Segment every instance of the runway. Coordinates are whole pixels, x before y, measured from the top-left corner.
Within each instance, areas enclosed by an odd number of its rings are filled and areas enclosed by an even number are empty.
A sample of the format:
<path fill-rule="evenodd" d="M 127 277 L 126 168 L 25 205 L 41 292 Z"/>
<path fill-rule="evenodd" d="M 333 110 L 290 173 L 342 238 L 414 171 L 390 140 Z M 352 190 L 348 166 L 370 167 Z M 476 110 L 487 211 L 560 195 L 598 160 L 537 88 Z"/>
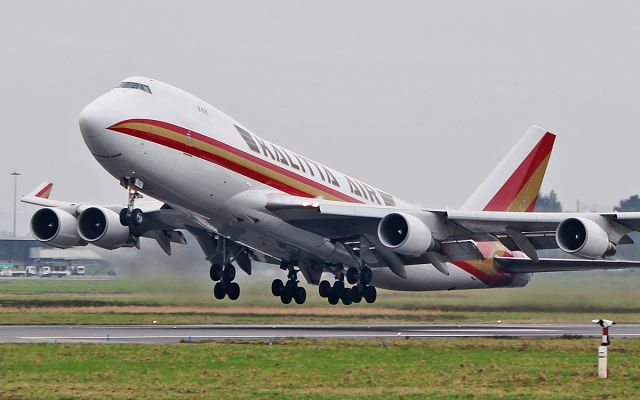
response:
<path fill-rule="evenodd" d="M 521 337 L 550 338 L 568 336 L 595 337 L 600 335 L 600 329 L 597 325 L 585 324 L 544 325 L 536 324 L 483 325 L 454 325 L 430 324 L 428 325 L 243 325 L 199 325 L 161 326 L 157 325 L 141 326 L 44 326 L 40 325 L 26 326 L 0 326 L 0 342 L 7 343 L 43 342 L 56 343 L 168 343 L 251 339 L 256 340 L 292 339 L 344 339 L 395 338 L 399 337 L 424 339 L 500 337 Z M 615 325 L 610 336 L 614 338 L 640 338 L 640 324 Z"/>

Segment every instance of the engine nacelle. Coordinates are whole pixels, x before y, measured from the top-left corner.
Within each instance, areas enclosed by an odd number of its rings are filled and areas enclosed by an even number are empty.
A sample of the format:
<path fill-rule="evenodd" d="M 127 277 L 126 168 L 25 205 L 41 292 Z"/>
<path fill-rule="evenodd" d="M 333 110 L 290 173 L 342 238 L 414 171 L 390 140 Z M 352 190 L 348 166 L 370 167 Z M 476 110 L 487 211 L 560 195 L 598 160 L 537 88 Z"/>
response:
<path fill-rule="evenodd" d="M 56 208 L 42 208 L 34 213 L 31 219 L 30 226 L 32 234 L 38 241 L 49 244 L 54 247 L 65 248 L 69 248 L 78 245 L 85 245 L 77 232 L 77 221 L 75 217 L 66 211 Z"/>
<path fill-rule="evenodd" d="M 384 217 L 380 222 L 378 226 L 378 238 L 383 245 L 401 254 L 412 256 L 420 256 L 434 247 L 435 243 L 431 231 L 427 225 L 419 219 L 412 215 L 400 213 L 392 213 Z"/>
<path fill-rule="evenodd" d="M 600 258 L 615 254 L 616 249 L 614 244 L 610 241 L 609 236 L 605 230 L 595 222 L 591 220 L 583 218 L 568 218 L 559 224 L 556 233 L 556 240 L 560 249 L 568 253 L 573 254 L 587 258 Z"/>
<path fill-rule="evenodd" d="M 109 209 L 101 207 L 89 207 L 82 212 L 78 218 L 78 233 L 82 239 L 96 246 L 107 249 L 115 249 L 123 246 L 129 241 L 130 235 L 130 230 L 128 226 L 123 226 L 120 222 L 119 214 Z"/>

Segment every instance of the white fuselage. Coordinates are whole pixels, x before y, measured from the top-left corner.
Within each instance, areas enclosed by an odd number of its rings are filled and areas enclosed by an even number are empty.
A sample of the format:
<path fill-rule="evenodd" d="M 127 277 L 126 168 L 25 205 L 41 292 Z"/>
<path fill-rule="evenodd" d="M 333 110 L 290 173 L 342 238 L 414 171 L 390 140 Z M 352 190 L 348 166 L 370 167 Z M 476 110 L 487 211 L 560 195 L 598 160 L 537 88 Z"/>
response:
<path fill-rule="evenodd" d="M 80 128 L 86 144 L 99 163 L 114 177 L 137 176 L 144 182 L 143 192 L 186 212 L 206 223 L 224 236 L 275 257 L 288 260 L 302 257 L 319 262 L 340 262 L 328 240 L 284 223 L 266 210 L 255 210 L 254 206 L 274 192 L 306 197 L 366 203 L 384 206 L 403 206 L 405 202 L 380 190 L 293 152 L 263 140 L 209 104 L 186 92 L 164 83 L 146 78 L 137 77 L 130 80 L 148 85 L 152 92 L 127 88 L 114 88 L 88 105 L 80 114 Z M 483 288 L 493 284 L 451 263 L 448 277 L 429 265 L 407 265 L 408 279 L 399 278 L 387 268 L 374 269 L 374 284 L 378 287 L 401 290 L 433 290 Z M 499 286 L 527 284 L 517 277 L 513 282 L 504 282 Z"/>

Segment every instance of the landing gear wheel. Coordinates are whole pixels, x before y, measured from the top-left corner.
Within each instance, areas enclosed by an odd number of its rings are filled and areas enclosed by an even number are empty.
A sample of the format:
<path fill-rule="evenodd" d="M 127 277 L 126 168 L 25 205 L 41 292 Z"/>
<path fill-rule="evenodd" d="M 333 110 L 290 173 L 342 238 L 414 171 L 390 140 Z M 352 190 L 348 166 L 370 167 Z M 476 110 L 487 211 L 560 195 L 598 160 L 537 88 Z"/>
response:
<path fill-rule="evenodd" d="M 214 286 L 214 297 L 219 300 L 222 300 L 225 296 L 226 292 L 224 286 L 221 282 L 217 282 Z"/>
<path fill-rule="evenodd" d="M 324 280 L 320 282 L 319 287 L 319 294 L 322 298 L 326 298 L 330 295 L 331 291 L 331 286 L 329 281 Z"/>
<path fill-rule="evenodd" d="M 342 293 L 340 297 L 343 304 L 346 305 L 352 305 L 351 294 L 352 289 L 348 288 L 342 292 Z"/>
<path fill-rule="evenodd" d="M 272 283 L 271 288 L 272 294 L 277 297 L 282 295 L 284 288 L 284 283 L 279 279 L 275 279 Z"/>
<path fill-rule="evenodd" d="M 349 267 L 346 273 L 346 278 L 348 283 L 353 285 L 357 283 L 358 279 L 358 270 L 353 267 Z"/>
<path fill-rule="evenodd" d="M 333 287 L 332 286 L 332 291 L 339 296 L 344 290 L 344 282 L 340 281 L 335 281 Z"/>
<path fill-rule="evenodd" d="M 372 281 L 373 275 L 372 271 L 370 267 L 364 267 L 360 272 L 360 281 L 364 286 L 369 285 Z"/>
<path fill-rule="evenodd" d="M 290 304 L 292 300 L 292 296 L 285 290 L 280 297 L 283 304 Z"/>
<path fill-rule="evenodd" d="M 119 218 L 120 224 L 124 226 L 128 226 L 129 225 L 127 219 L 127 212 L 128 212 L 127 208 L 123 208 L 120 212 L 119 214 Z"/>
<path fill-rule="evenodd" d="M 297 286 L 297 282 L 293 280 L 288 280 L 285 285 L 285 292 L 287 293 L 292 297 L 295 295 Z"/>
<path fill-rule="evenodd" d="M 352 303 L 360 303 L 362 299 L 362 295 L 358 289 L 359 288 L 352 288 L 350 291 Z"/>
<path fill-rule="evenodd" d="M 370 303 L 374 303 L 377 297 L 377 292 L 374 286 L 367 286 L 364 288 L 364 292 L 363 296 L 366 302 L 372 304 Z"/>
<path fill-rule="evenodd" d="M 235 279 L 236 275 L 236 271 L 235 267 L 231 264 L 226 264 L 226 265 L 223 272 L 223 277 L 224 281 L 228 282 L 232 282 Z"/>
<path fill-rule="evenodd" d="M 234 282 L 231 282 L 226 289 L 227 293 L 228 296 L 230 300 L 236 300 L 239 298 L 240 292 L 240 288 L 238 284 Z"/>
<path fill-rule="evenodd" d="M 132 211 L 131 216 L 131 222 L 133 225 L 138 226 L 142 225 L 142 224 L 144 220 L 144 214 L 141 209 L 137 208 Z"/>
<path fill-rule="evenodd" d="M 297 287 L 297 289 L 294 298 L 296 303 L 299 304 L 304 304 L 304 303 L 306 300 L 306 290 L 302 287 Z"/>
<path fill-rule="evenodd" d="M 339 297 L 336 293 L 332 292 L 328 297 L 328 300 L 329 304 L 334 305 L 338 304 L 340 298 Z"/>
<path fill-rule="evenodd" d="M 210 268 L 210 277 L 212 281 L 219 281 L 222 277 L 222 273 L 223 267 L 219 264 L 212 264 Z"/>

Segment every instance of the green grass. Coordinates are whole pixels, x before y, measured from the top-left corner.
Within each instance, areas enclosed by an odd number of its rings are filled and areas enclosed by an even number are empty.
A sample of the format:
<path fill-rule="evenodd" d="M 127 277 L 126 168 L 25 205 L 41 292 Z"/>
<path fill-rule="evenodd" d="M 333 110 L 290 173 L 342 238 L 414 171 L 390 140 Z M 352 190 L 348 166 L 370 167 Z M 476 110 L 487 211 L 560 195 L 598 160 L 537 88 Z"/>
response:
<path fill-rule="evenodd" d="M 628 399 L 640 397 L 640 340 L 615 340 L 610 349 L 610 380 L 597 379 L 595 340 L 538 339 L 520 340 L 491 339 L 473 340 L 395 340 L 386 340 L 384 349 L 378 340 L 350 341 L 277 341 L 271 346 L 261 342 L 160 345 L 32 344 L 0 344 L 0 399 L 193 399 L 248 398 L 283 399 L 315 398 L 328 399 L 358 398 L 451 399 Z"/>
<path fill-rule="evenodd" d="M 316 287 L 308 287 L 308 300 L 306 305 L 284 305 L 270 294 L 270 280 L 246 280 L 241 283 L 242 293 L 239 302 L 213 300 L 210 280 L 177 276 L 158 279 L 130 279 L 124 278 L 101 280 L 76 279 L 72 280 L 44 279 L 0 279 L 0 318 L 4 324 L 147 324 L 154 320 L 169 324 L 200 323 L 310 323 L 477 322 L 585 322 L 597 317 L 606 316 L 620 322 L 640 322 L 640 271 L 625 272 L 542 274 L 535 276 L 526 288 L 473 290 L 444 292 L 402 292 L 380 291 L 375 305 L 331 306 L 317 295 Z"/>

